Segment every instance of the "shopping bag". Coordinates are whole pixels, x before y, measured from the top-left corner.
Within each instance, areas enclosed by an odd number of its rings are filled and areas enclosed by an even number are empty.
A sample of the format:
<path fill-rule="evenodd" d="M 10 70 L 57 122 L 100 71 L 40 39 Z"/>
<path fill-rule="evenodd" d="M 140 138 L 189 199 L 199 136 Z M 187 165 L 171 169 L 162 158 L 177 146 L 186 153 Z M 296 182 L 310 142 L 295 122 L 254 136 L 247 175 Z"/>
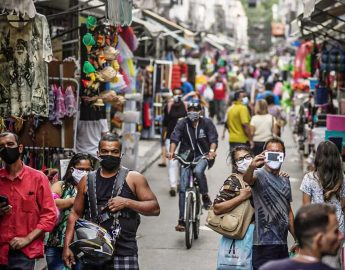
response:
<path fill-rule="evenodd" d="M 219 248 L 218 253 L 217 266 L 217 270 L 252 270 L 252 252 L 253 240 L 254 224 L 250 224 L 244 238 L 240 240 L 231 239 L 223 236 L 221 239 Z"/>

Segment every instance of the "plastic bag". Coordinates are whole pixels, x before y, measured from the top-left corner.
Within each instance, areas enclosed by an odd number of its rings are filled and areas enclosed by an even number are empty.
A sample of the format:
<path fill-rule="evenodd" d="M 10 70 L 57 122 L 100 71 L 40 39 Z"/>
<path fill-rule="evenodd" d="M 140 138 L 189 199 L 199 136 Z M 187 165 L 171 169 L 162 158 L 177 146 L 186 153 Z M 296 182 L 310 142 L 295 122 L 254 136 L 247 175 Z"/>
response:
<path fill-rule="evenodd" d="M 253 240 L 254 224 L 250 224 L 244 238 L 240 240 L 236 240 L 228 238 L 223 236 L 221 239 L 218 252 L 217 266 L 217 270 L 252 270 L 252 252 Z"/>
<path fill-rule="evenodd" d="M 210 100 L 211 102 L 214 98 L 214 93 L 211 87 L 207 86 L 205 90 L 204 91 L 204 99 L 209 102 Z"/>

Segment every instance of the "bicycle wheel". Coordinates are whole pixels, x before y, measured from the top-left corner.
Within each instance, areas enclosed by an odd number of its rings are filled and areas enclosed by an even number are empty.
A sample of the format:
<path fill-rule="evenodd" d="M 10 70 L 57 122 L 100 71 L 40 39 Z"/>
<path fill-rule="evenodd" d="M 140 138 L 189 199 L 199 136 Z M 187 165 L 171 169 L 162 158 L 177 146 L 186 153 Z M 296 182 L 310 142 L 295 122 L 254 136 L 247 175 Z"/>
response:
<path fill-rule="evenodd" d="M 196 214 L 195 221 L 193 223 L 193 231 L 195 241 L 197 238 L 198 240 L 200 229 L 200 217 L 201 207 L 200 196 L 197 191 L 196 208 Z"/>
<path fill-rule="evenodd" d="M 193 195 L 190 193 L 189 193 L 186 200 L 186 208 L 185 233 L 185 241 L 187 249 L 189 249 L 192 247 L 193 235 Z"/>

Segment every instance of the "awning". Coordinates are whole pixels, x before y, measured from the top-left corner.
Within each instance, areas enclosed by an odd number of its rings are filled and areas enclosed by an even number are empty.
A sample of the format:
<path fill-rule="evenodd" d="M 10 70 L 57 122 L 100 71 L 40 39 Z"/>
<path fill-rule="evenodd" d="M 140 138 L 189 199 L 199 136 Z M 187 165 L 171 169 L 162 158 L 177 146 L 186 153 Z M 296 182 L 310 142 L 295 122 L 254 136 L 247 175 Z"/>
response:
<path fill-rule="evenodd" d="M 145 21 L 139 18 L 135 17 L 133 17 L 133 24 L 132 26 L 134 29 L 135 25 L 140 25 L 145 28 L 146 32 L 152 37 L 156 37 L 160 35 L 160 33 L 165 32 L 165 30 L 162 26 L 158 24 L 154 24 L 148 21 Z"/>
<path fill-rule="evenodd" d="M 185 37 L 188 38 L 194 37 L 197 34 L 193 32 L 161 16 L 149 10 L 145 10 L 145 8 L 142 12 L 144 16 L 152 19 L 156 21 L 161 24 L 167 28 L 171 31 L 181 30 L 184 34 Z"/>
<path fill-rule="evenodd" d="M 224 50 L 226 46 L 227 47 L 234 48 L 235 46 L 235 41 L 231 38 L 222 34 L 215 35 L 213 34 L 206 34 L 205 38 L 204 36 L 204 41 L 208 43 L 212 46 L 219 50 Z"/>
<path fill-rule="evenodd" d="M 345 34 L 345 32 L 340 30 L 345 21 L 345 4 L 339 1 L 321 0 L 306 0 L 304 5 L 304 9 L 302 13 L 298 15 L 297 19 L 290 23 L 290 36 L 304 37 L 308 37 L 308 35 L 317 36 L 327 35 L 336 37 L 340 34 Z"/>
<path fill-rule="evenodd" d="M 219 44 L 211 38 L 207 36 L 204 37 L 204 42 L 206 42 L 215 48 L 219 50 L 225 50 L 225 48 L 221 45 Z"/>

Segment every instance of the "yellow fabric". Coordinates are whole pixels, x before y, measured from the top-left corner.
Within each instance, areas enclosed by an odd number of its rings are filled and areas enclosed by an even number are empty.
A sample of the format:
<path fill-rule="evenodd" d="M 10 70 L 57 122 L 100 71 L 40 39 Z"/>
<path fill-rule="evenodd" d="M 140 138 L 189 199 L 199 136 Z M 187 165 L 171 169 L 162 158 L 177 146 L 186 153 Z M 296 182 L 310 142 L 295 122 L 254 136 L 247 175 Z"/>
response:
<path fill-rule="evenodd" d="M 244 124 L 248 124 L 249 126 L 250 120 L 250 116 L 248 108 L 240 102 L 239 101 L 235 101 L 234 103 L 229 109 L 227 113 L 227 125 L 229 133 L 229 141 L 235 143 L 245 143 L 249 141 L 249 140 L 244 130 L 243 126 Z"/>

